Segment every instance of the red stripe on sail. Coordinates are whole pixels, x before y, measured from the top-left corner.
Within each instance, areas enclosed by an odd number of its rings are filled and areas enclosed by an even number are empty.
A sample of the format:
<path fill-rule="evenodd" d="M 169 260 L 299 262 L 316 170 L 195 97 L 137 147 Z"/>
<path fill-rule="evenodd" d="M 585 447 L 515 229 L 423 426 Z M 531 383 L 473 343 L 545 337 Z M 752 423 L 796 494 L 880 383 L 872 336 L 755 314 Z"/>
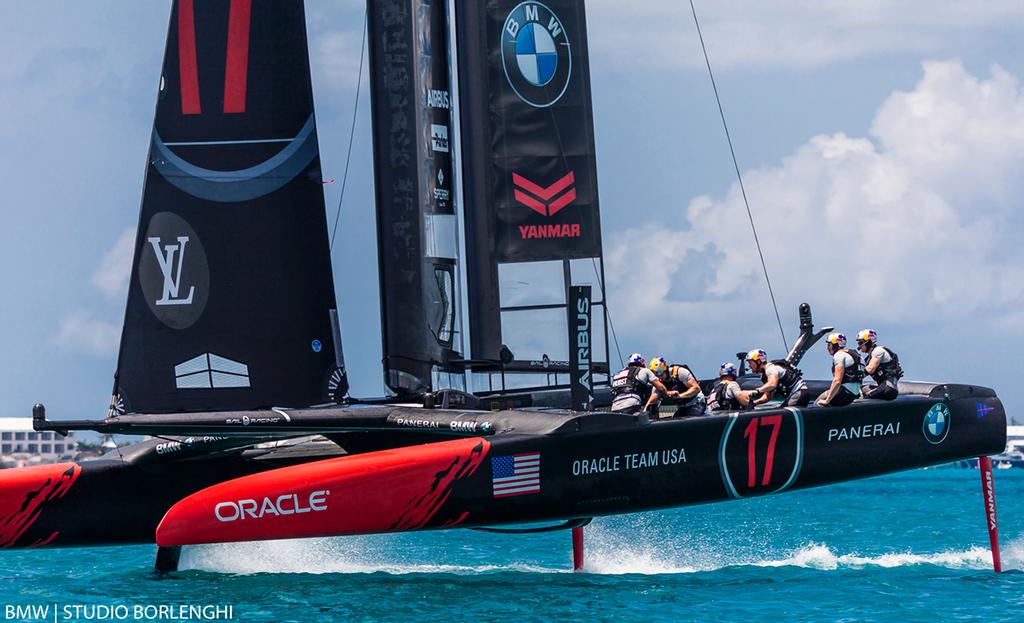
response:
<path fill-rule="evenodd" d="M 231 0 L 229 18 L 229 22 L 224 95 L 224 113 L 245 113 L 246 99 L 250 28 L 251 0 Z"/>
<path fill-rule="evenodd" d="M 180 0 L 178 14 L 179 71 L 182 111 L 182 115 L 194 115 L 201 114 L 201 108 L 198 81 L 193 0 Z"/>

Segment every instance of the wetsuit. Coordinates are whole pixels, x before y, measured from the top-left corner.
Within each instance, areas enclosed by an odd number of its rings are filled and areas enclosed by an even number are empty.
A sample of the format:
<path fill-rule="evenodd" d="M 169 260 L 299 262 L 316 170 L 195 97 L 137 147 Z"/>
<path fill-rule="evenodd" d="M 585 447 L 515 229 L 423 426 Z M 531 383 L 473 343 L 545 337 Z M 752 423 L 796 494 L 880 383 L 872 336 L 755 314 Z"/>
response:
<path fill-rule="evenodd" d="M 611 386 L 613 397 L 611 410 L 616 413 L 627 414 L 635 414 L 641 412 L 650 396 L 656 377 L 649 369 L 641 366 L 629 366 L 616 374 L 612 379 Z"/>
<path fill-rule="evenodd" d="M 869 355 L 869 360 L 877 358 L 880 363 L 871 376 L 876 381 L 877 386 L 865 392 L 864 398 L 887 400 L 894 400 L 898 395 L 898 381 L 904 374 L 899 362 L 898 354 L 883 346 L 876 346 Z"/>

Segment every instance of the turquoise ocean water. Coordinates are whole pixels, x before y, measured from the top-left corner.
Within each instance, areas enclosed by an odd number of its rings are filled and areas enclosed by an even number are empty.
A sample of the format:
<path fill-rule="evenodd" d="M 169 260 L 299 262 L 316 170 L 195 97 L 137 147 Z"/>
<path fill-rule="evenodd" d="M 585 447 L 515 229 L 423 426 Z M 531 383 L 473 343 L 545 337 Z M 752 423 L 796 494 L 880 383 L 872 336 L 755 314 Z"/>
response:
<path fill-rule="evenodd" d="M 1005 574 L 992 574 L 977 470 L 936 468 L 772 497 L 638 515 L 600 519 L 586 529 L 587 573 L 572 574 L 569 533 L 516 536 L 488 535 L 469 531 L 185 548 L 180 572 L 160 579 L 149 575 L 154 547 L 104 548 L 0 553 L 0 620 L 134 620 L 115 617 L 114 606 L 165 605 L 230 605 L 234 621 L 481 621 L 500 620 L 637 621 L 722 620 L 925 621 L 948 620 L 1024 621 L 1024 469 L 996 471 Z M 10 606 L 50 607 L 45 617 L 26 616 Z M 87 610 L 87 605 L 112 607 L 107 619 L 101 609 Z"/>

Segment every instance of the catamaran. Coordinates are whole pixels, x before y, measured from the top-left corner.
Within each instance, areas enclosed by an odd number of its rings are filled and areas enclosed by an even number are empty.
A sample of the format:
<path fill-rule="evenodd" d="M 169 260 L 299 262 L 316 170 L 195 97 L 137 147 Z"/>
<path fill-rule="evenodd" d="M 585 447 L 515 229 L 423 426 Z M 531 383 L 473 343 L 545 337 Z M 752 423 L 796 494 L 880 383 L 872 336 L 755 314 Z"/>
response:
<path fill-rule="evenodd" d="M 173 1 L 110 411 L 105 418 L 75 421 L 49 420 L 41 404 L 33 412 L 36 430 L 139 434 L 153 437 L 92 460 L 0 472 L 0 548 L 157 543 L 159 569 L 174 570 L 181 545 L 465 528 L 513 532 L 580 528 L 595 517 L 760 496 L 1000 453 L 1006 445 L 1006 413 L 994 390 L 968 384 L 903 382 L 895 402 L 863 400 L 842 408 L 765 408 L 664 421 L 609 412 L 611 366 L 584 1 L 507 1 L 370 0 L 368 16 L 384 375 L 389 397 L 363 401 L 350 396 L 333 276 L 302 0 Z M 787 359 L 794 365 L 821 336 L 804 305 L 799 339 Z"/>

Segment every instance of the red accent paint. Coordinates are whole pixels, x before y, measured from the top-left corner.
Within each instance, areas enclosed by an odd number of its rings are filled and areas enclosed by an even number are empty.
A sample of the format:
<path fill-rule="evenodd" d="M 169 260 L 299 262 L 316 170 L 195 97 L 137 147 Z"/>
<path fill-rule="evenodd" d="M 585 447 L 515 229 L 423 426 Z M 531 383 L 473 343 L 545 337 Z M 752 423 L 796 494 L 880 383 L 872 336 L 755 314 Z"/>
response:
<path fill-rule="evenodd" d="M 584 548 L 583 529 L 582 527 L 572 528 L 573 560 L 573 570 L 576 572 L 582 571 L 584 566 Z"/>
<path fill-rule="evenodd" d="M 772 425 L 772 430 L 767 451 L 765 470 L 761 484 L 766 487 L 770 482 L 773 469 L 774 456 L 778 437 L 782 422 L 782 415 L 775 415 L 771 416 L 765 416 L 761 418 L 761 426 Z"/>
<path fill-rule="evenodd" d="M 577 196 L 576 190 L 572 187 L 575 182 L 574 172 L 571 172 L 548 187 L 542 187 L 517 173 L 513 173 L 513 184 L 517 187 L 513 193 L 516 201 L 545 216 L 552 216 L 576 200 Z M 553 199 L 568 188 L 567 192 L 557 199 Z"/>
<path fill-rule="evenodd" d="M 981 476 L 986 515 L 986 522 L 988 530 L 992 555 L 994 572 L 1001 573 L 1001 558 L 999 546 L 998 525 L 994 486 L 994 477 L 991 458 L 987 456 L 979 457 L 979 469 Z"/>
<path fill-rule="evenodd" d="M 40 546 L 50 544 L 58 534 L 51 534 L 45 541 L 28 544 L 18 542 L 40 516 L 46 503 L 59 499 L 65 495 L 80 475 L 82 469 L 75 463 L 64 463 L 6 470 L 0 473 L 0 548 L 22 547 L 27 545 Z"/>
<path fill-rule="evenodd" d="M 747 460 L 748 458 L 748 477 L 747 488 L 754 488 L 756 481 L 756 443 L 758 423 L 759 418 L 753 418 L 748 424 L 744 432 L 744 438 L 748 439 Z"/>
<path fill-rule="evenodd" d="M 450 496 L 455 483 L 474 474 L 489 453 L 490 443 L 483 438 L 468 438 L 326 460 L 278 469 L 217 484 L 185 498 L 168 511 L 157 529 L 156 540 L 160 546 L 377 533 L 424 529 L 436 515 Z M 228 522 L 220 521 L 214 513 L 218 504 L 251 501 L 262 509 L 265 499 L 273 502 L 286 496 L 284 507 L 310 506 L 305 503 L 316 492 L 326 492 L 324 510 L 285 514 L 269 513 L 257 518 L 251 516 Z M 465 514 L 455 521 L 460 524 L 466 518 Z"/>
<path fill-rule="evenodd" d="M 179 77 L 180 81 L 182 115 L 196 115 L 201 114 L 201 108 L 199 91 L 195 34 L 195 26 L 193 0 L 180 0 L 178 12 Z"/>
<path fill-rule="evenodd" d="M 251 9 L 251 0 L 231 0 L 229 18 L 224 95 L 224 113 L 244 113 L 246 108 L 246 101 Z"/>

